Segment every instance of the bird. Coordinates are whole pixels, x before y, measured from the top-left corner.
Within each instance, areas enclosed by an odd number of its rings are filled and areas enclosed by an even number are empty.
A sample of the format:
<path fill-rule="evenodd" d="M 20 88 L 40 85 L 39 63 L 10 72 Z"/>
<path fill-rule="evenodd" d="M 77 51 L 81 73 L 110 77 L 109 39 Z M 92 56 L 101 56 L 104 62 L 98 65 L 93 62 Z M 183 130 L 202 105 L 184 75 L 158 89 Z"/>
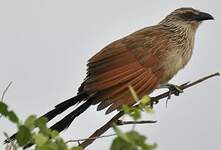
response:
<path fill-rule="evenodd" d="M 160 87 L 167 87 L 169 90 L 176 89 L 181 92 L 176 85 L 169 83 L 169 80 L 176 75 L 178 71 L 185 67 L 192 55 L 193 51 L 196 32 L 201 23 L 206 20 L 214 20 L 213 16 L 208 13 L 189 7 L 178 8 L 165 17 L 162 21 L 155 25 L 143 28 L 109 44 L 88 60 L 87 69 L 87 74 L 84 80 L 80 86 L 77 95 L 58 104 L 50 111 L 41 116 L 46 117 L 49 121 L 65 111 L 72 106 L 82 104 L 53 125 L 49 128 L 61 132 L 70 126 L 74 119 L 80 115 L 92 105 L 97 105 L 97 110 L 107 109 L 105 114 L 108 114 L 116 110 L 121 110 L 123 105 L 133 106 L 136 102 L 133 98 L 129 89 L 129 86 L 133 87 L 139 97 L 151 94 L 156 89 Z"/>

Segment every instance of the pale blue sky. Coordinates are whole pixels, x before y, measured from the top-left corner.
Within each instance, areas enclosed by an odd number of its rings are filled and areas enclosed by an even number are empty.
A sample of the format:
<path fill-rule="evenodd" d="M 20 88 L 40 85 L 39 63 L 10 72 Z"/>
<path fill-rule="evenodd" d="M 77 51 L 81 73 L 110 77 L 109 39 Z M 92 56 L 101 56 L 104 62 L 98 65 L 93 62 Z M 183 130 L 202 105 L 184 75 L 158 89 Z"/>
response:
<path fill-rule="evenodd" d="M 221 51 L 220 37 L 221 17 L 220 0 L 211 1 L 207 0 L 198 1 L 194 0 L 179 1 L 171 0 L 162 1 L 150 0 L 140 0 L 136 1 L 128 0 L 94 0 L 90 1 L 82 0 L 65 0 L 61 1 L 57 0 L 0 0 L 0 92 L 3 91 L 9 82 L 13 80 L 13 84 L 6 95 L 5 100 L 23 119 L 31 114 L 36 114 L 41 115 L 50 109 L 56 104 L 65 99 L 75 95 L 78 87 L 85 76 L 87 60 L 107 44 L 139 29 L 148 26 L 156 24 L 168 14 L 175 9 L 181 7 L 193 7 L 210 13 L 215 17 L 216 21 L 209 21 L 202 24 L 197 32 L 193 56 L 187 67 L 179 73 L 171 82 L 179 84 L 190 80 L 194 80 L 205 75 L 216 72 L 221 70 Z M 158 124 L 148 125 L 140 125 L 136 128 L 149 137 L 150 141 L 159 143 L 158 150 L 197 150 L 220 149 L 221 117 L 221 104 L 220 97 L 221 82 L 220 78 L 215 78 L 187 90 L 179 97 L 173 97 L 166 109 L 165 102 L 160 103 L 156 108 L 156 114 L 150 117 L 158 120 Z M 86 137 L 110 118 L 113 114 L 105 116 L 103 112 L 96 112 L 96 107 L 92 107 L 73 122 L 70 128 L 62 134 L 65 139 L 77 139 Z M 94 144 L 87 148 L 90 150 L 107 150 L 113 138 L 98 139 Z M 15 127 L 2 118 L 0 121 L 0 143 L 4 139 L 2 132 L 5 131 L 10 134 L 15 131 Z M 144 115 L 144 120 L 149 116 Z M 4 148 L 0 144 L 0 149 Z"/>

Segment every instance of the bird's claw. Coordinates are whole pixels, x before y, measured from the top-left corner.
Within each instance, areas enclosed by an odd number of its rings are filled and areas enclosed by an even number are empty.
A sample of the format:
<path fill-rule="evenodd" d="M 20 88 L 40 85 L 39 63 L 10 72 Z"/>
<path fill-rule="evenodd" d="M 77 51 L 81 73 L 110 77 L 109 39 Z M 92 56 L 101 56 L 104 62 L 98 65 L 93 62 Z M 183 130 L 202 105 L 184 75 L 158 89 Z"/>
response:
<path fill-rule="evenodd" d="M 150 108 L 153 108 L 153 106 L 159 103 L 159 100 L 151 100 L 150 103 Z"/>
<path fill-rule="evenodd" d="M 169 90 L 169 94 L 167 99 L 171 99 L 171 95 L 173 94 L 177 96 L 179 96 L 180 93 L 183 93 L 183 91 L 179 86 L 172 84 L 164 84 L 166 85 L 162 85 L 161 88 L 168 88 Z"/>
<path fill-rule="evenodd" d="M 182 88 L 181 90 L 179 86 L 172 84 L 168 84 L 169 94 L 168 99 L 170 99 L 172 94 L 176 95 L 174 96 L 179 96 L 180 93 L 184 93 L 183 92 Z"/>
<path fill-rule="evenodd" d="M 180 87 L 176 85 L 170 84 L 168 89 L 172 92 L 174 92 L 174 95 L 179 96 L 180 93 L 184 93 L 183 92 L 182 88 L 181 90 Z"/>

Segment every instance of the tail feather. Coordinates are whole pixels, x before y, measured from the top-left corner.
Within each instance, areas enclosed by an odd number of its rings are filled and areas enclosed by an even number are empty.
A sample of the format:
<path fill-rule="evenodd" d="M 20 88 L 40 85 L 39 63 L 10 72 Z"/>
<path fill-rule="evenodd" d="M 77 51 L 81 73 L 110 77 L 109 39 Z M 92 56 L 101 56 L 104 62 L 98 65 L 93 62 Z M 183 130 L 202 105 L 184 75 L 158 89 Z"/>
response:
<path fill-rule="evenodd" d="M 55 130 L 59 132 L 63 131 L 64 129 L 68 128 L 75 118 L 79 116 L 82 113 L 89 107 L 92 105 L 93 101 L 93 100 L 89 98 L 86 102 L 81 105 L 76 109 L 67 115 L 61 120 L 56 123 L 50 127 L 50 129 Z M 23 148 L 25 149 L 31 147 L 33 144 L 34 143 L 30 143 Z"/>
<path fill-rule="evenodd" d="M 46 117 L 48 120 L 49 121 L 56 117 L 56 116 L 60 114 L 72 106 L 82 101 L 86 98 L 88 97 L 87 93 L 82 93 L 78 94 L 78 95 L 67 100 L 62 102 L 57 105 L 56 105 L 54 109 L 41 116 L 42 117 Z"/>
<path fill-rule="evenodd" d="M 69 107 L 74 105 L 79 102 L 83 101 L 83 99 L 87 98 L 89 95 L 85 92 L 80 92 L 82 93 L 78 93 L 77 96 L 71 98 L 56 105 L 55 108 L 65 107 L 69 106 Z"/>
<path fill-rule="evenodd" d="M 41 116 L 42 117 L 46 117 L 48 120 L 49 121 L 56 117 L 56 116 L 60 114 L 72 106 L 82 101 L 87 99 L 87 101 L 80 106 L 76 109 L 54 125 L 50 128 L 56 130 L 60 132 L 62 131 L 69 126 L 74 119 L 74 118 L 78 116 L 82 113 L 93 103 L 92 100 L 89 100 L 90 99 L 87 93 L 83 92 L 81 93 L 80 93 L 76 96 L 62 102 L 57 105 L 56 105 L 54 109 Z M 4 143 L 9 143 L 14 140 L 15 140 L 16 133 L 4 141 Z"/>
<path fill-rule="evenodd" d="M 56 131 L 60 132 L 69 127 L 70 125 L 76 117 L 77 117 L 82 113 L 89 107 L 92 105 L 93 101 L 94 100 L 88 99 L 86 102 L 81 105 L 76 109 L 67 115 L 62 119 L 53 125 L 54 126 L 49 127 L 53 130 L 57 130 Z"/>

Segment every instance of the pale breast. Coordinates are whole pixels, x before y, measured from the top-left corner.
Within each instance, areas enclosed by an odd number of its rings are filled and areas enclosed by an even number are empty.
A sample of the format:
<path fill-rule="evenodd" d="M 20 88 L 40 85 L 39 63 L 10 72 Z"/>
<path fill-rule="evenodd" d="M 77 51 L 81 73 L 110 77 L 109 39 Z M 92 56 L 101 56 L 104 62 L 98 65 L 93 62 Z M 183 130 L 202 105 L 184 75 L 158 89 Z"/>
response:
<path fill-rule="evenodd" d="M 169 52 L 165 59 L 164 60 L 164 66 L 163 64 L 164 71 L 164 75 L 161 81 L 161 84 L 168 82 L 176 73 L 177 75 L 177 72 L 183 68 L 184 68 L 184 67 L 189 61 L 191 57 L 192 53 L 192 49 L 188 49 L 184 50 L 176 50 Z"/>
<path fill-rule="evenodd" d="M 164 72 L 164 77 L 163 77 L 161 82 L 162 84 L 167 82 L 181 69 L 188 63 L 192 55 L 192 51 L 194 46 L 195 30 L 191 30 L 191 28 L 187 28 L 183 29 L 182 28 L 176 31 L 179 33 L 175 34 L 176 36 L 171 37 L 169 44 L 169 47 L 165 56 L 163 64 Z"/>

